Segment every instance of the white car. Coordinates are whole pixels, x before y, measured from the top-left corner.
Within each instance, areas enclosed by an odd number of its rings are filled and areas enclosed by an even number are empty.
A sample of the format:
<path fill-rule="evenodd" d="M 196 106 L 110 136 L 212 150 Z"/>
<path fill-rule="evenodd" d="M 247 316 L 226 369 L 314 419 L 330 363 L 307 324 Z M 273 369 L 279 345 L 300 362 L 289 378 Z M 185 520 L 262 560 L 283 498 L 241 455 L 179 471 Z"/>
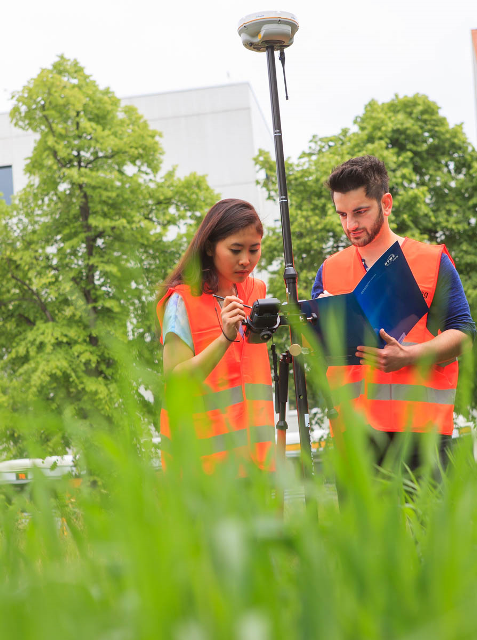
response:
<path fill-rule="evenodd" d="M 73 455 L 67 455 L 63 456 L 51 456 L 44 459 L 17 459 L 0 462 L 0 484 L 25 485 L 32 481 L 33 477 L 33 468 L 40 469 L 45 476 L 52 479 L 57 479 L 67 474 L 77 475 L 78 471 L 75 465 L 75 460 Z"/>

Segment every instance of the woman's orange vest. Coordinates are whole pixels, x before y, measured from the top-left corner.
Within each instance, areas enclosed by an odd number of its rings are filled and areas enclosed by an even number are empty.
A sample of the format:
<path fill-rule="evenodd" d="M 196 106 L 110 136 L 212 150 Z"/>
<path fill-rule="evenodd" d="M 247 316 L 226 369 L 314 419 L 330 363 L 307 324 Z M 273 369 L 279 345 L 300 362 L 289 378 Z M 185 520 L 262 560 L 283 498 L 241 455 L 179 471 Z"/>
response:
<path fill-rule="evenodd" d="M 451 435 L 453 430 L 453 413 L 458 373 L 457 359 L 449 363 L 433 365 L 424 369 L 414 366 L 408 366 L 392 373 L 385 373 L 366 365 L 334 366 L 328 368 L 327 375 L 333 400 L 339 415 L 337 419 L 332 421 L 332 427 L 345 428 L 340 416 L 343 401 L 351 401 L 354 409 L 364 414 L 366 421 L 376 430 L 391 432 L 410 430 L 416 432 L 435 430 L 442 434 Z M 432 303 L 437 283 L 442 252 L 450 256 L 445 245 L 429 245 L 406 238 L 401 248 L 428 306 Z M 366 273 L 357 247 L 351 246 L 327 259 L 323 266 L 323 288 L 335 295 L 351 292 Z M 414 327 L 406 337 L 404 345 L 423 343 L 434 338 L 427 328 L 427 313 Z"/>
<path fill-rule="evenodd" d="M 255 462 L 259 468 L 270 470 L 274 468 L 274 451 L 275 437 L 271 374 L 266 344 L 250 344 L 238 334 L 236 342 L 231 343 L 224 356 L 203 383 L 200 394 L 195 396 L 193 420 L 197 438 L 204 453 L 202 457 L 203 467 L 207 473 L 212 473 L 216 464 L 226 459 L 232 451 L 240 459 L 244 458 Z M 221 309 L 216 299 L 210 294 L 192 295 L 188 286 L 182 284 L 168 290 L 165 296 L 158 303 L 157 312 L 161 326 L 166 301 L 176 291 L 184 299 L 190 326 L 196 356 L 222 334 L 221 325 Z M 248 278 L 243 284 L 237 284 L 238 294 L 245 304 L 251 305 L 254 301 L 267 295 L 265 285 L 260 279 Z M 163 467 L 167 462 L 167 446 L 173 436 L 166 407 L 161 410 L 160 426 Z M 241 466 L 240 475 L 245 473 Z"/>

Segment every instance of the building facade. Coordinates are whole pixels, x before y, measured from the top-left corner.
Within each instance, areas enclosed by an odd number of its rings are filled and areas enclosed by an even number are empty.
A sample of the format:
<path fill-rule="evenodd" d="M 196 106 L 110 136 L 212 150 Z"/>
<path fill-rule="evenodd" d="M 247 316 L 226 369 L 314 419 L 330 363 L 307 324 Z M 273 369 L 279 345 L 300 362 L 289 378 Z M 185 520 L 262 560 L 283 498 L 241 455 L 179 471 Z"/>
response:
<path fill-rule="evenodd" d="M 162 133 L 161 144 L 165 152 L 161 173 L 176 165 L 179 177 L 194 172 L 206 175 L 210 186 L 224 198 L 235 197 L 250 201 L 257 209 L 265 223 L 269 224 L 278 217 L 278 208 L 276 204 L 266 200 L 265 193 L 256 185 L 257 175 L 253 159 L 260 148 L 274 153 L 272 134 L 249 83 L 239 83 L 220 86 L 129 97 L 122 99 L 123 104 L 134 105 L 146 119 L 151 127 Z M 32 151 L 35 140 L 34 134 L 16 129 L 11 125 L 8 113 L 1 113 L 0 118 L 0 190 L 8 204 L 13 194 L 25 187 L 27 179 L 24 172 L 25 165 Z"/>

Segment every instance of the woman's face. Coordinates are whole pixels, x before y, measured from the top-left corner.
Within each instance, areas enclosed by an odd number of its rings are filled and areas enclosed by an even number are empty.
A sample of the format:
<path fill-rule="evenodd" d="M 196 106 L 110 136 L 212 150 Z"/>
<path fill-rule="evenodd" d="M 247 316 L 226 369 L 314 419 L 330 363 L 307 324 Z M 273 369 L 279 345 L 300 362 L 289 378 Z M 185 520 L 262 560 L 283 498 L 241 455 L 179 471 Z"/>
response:
<path fill-rule="evenodd" d="M 251 225 L 217 242 L 213 251 L 208 255 L 212 255 L 214 266 L 218 275 L 220 288 L 230 286 L 231 283 L 242 283 L 247 278 L 258 262 L 261 254 L 261 243 L 262 237 L 256 229 L 254 225 Z"/>

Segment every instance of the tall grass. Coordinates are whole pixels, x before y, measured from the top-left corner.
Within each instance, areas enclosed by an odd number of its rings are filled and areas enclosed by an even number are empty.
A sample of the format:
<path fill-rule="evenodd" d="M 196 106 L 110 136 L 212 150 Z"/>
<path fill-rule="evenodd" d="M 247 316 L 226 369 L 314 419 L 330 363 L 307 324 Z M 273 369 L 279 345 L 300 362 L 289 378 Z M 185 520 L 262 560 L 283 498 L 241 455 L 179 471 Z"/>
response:
<path fill-rule="evenodd" d="M 453 450 L 453 461 L 442 481 L 436 481 L 432 441 L 429 445 L 428 464 L 419 480 L 397 468 L 377 477 L 367 450 L 365 432 L 356 415 L 348 417 L 353 426 L 341 447 L 325 447 L 322 473 L 310 480 L 309 492 L 315 499 L 319 516 L 299 499 L 286 501 L 284 514 L 278 498 L 282 488 L 299 495 L 302 484 L 297 468 L 289 465 L 269 476 L 250 467 L 248 479 L 237 479 L 234 464 L 223 466 L 213 477 L 202 473 L 192 435 L 186 434 L 167 473 L 156 470 L 157 452 L 144 428 L 134 400 L 128 393 L 128 372 L 125 368 L 123 406 L 116 417 L 114 434 L 99 419 L 86 439 L 83 426 L 66 412 L 55 417 L 78 451 L 81 482 L 68 478 L 52 483 L 39 474 L 24 492 L 3 486 L 0 498 L 0 638 L 80 638 L 114 640 L 169 638 L 176 640 L 230 639 L 257 640 L 302 638 L 349 639 L 456 639 L 477 637 L 477 467 L 474 461 L 472 438 L 462 439 Z M 184 415 L 183 432 L 187 429 L 187 387 L 181 386 L 171 397 Z M 332 478 L 336 475 L 347 497 L 339 510 Z"/>

